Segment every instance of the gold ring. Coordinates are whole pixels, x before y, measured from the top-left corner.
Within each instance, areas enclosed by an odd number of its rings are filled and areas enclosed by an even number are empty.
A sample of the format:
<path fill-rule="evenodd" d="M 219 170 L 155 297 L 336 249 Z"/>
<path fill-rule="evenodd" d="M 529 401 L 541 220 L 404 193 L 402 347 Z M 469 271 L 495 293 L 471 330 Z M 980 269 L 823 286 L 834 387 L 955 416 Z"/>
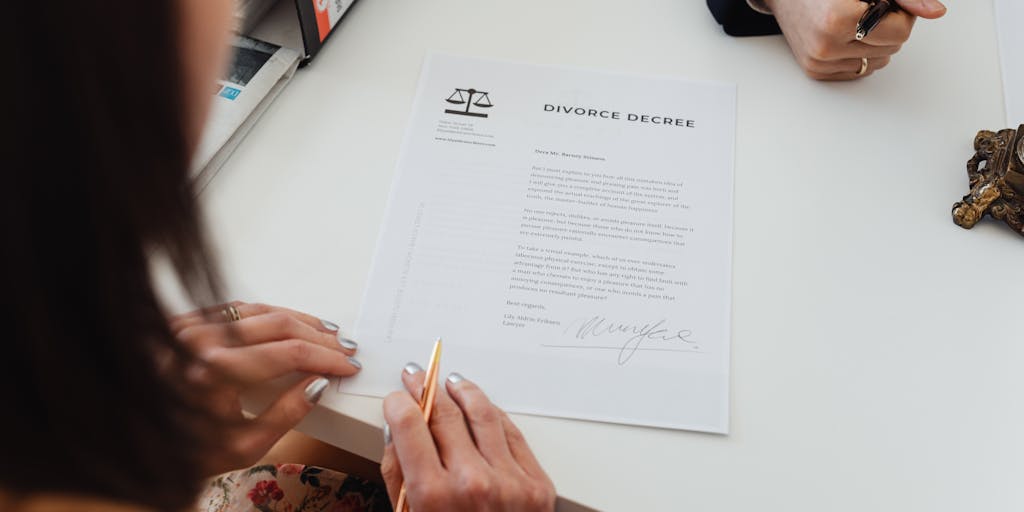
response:
<path fill-rule="evenodd" d="M 232 305 L 227 305 L 222 312 L 228 322 L 232 322 L 240 320 L 242 318 L 240 313 L 236 307 Z"/>
<path fill-rule="evenodd" d="M 864 75 L 867 71 L 869 67 L 869 62 L 867 58 L 866 57 L 861 59 L 861 66 L 859 70 L 856 74 L 856 76 L 860 76 Z"/>

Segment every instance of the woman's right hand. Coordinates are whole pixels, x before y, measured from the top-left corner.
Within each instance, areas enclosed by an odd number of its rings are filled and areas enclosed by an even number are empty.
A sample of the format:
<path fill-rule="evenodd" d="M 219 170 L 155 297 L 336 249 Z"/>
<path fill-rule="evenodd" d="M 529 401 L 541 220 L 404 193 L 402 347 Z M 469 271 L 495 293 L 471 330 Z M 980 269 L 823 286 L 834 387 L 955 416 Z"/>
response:
<path fill-rule="evenodd" d="M 856 27 L 861 17 L 868 9 L 868 3 L 852 0 L 764 0 L 774 14 L 798 62 L 809 77 L 819 80 L 852 80 L 865 77 L 889 64 L 891 58 L 909 40 L 916 18 L 936 19 L 946 14 L 946 7 L 938 0 L 897 0 L 903 11 L 890 14 L 862 41 L 855 40 Z M 868 67 L 859 74 L 863 58 L 868 59 Z"/>
<path fill-rule="evenodd" d="M 429 427 L 425 422 L 415 397 L 420 397 L 425 374 L 418 365 L 411 362 L 401 374 L 407 391 L 393 393 L 384 400 L 384 415 L 387 422 L 385 452 L 381 468 L 393 505 L 404 480 L 409 507 L 417 512 L 449 511 L 554 511 L 556 496 L 554 486 L 537 461 L 521 433 L 505 412 L 495 406 L 475 384 L 453 372 L 438 391 Z"/>

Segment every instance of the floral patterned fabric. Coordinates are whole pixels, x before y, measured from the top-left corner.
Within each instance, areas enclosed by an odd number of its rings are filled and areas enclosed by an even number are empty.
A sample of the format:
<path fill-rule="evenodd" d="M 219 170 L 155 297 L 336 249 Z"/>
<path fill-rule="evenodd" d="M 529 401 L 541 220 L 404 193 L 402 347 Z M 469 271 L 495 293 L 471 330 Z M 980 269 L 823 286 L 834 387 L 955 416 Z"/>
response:
<path fill-rule="evenodd" d="M 351 476 L 318 467 L 295 464 L 259 465 L 248 469 L 225 474 L 212 479 L 198 502 L 197 512 L 240 512 L 244 511 L 275 512 L 388 512 L 392 510 L 386 491 L 376 484 Z"/>

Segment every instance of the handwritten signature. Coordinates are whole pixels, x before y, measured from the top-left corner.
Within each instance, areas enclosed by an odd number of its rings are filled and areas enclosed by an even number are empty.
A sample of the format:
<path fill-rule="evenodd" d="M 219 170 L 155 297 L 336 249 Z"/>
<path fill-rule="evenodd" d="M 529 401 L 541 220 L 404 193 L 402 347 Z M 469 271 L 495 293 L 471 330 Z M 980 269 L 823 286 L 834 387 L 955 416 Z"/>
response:
<path fill-rule="evenodd" d="M 602 316 L 593 317 L 580 319 L 570 323 L 563 332 L 567 334 L 575 328 L 574 338 L 581 340 L 604 337 L 613 339 L 617 335 L 628 335 L 619 351 L 618 362 L 620 366 L 629 362 L 645 342 L 666 343 L 678 343 L 690 345 L 695 345 L 696 341 L 692 339 L 693 335 L 692 329 L 671 329 L 666 326 L 667 321 L 662 319 L 645 323 L 641 322 L 629 323 L 614 321 Z"/>

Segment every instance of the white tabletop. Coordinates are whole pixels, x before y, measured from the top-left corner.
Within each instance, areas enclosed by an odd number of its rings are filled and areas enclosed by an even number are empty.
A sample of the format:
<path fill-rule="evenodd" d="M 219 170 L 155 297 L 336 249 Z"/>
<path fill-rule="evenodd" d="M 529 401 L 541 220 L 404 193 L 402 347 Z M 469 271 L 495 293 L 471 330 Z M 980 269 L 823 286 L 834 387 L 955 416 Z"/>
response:
<path fill-rule="evenodd" d="M 982 0 L 949 0 L 950 14 L 939 22 L 919 22 L 913 39 L 884 72 L 858 83 L 824 84 L 804 78 L 781 37 L 736 39 L 725 36 L 699 0 L 532 0 L 513 2 L 362 0 L 309 68 L 301 70 L 203 194 L 234 297 L 295 307 L 352 327 L 357 316 L 423 57 L 433 51 L 527 62 L 732 82 L 739 84 L 735 209 L 732 365 L 732 434 L 724 436 L 524 416 L 515 417 L 564 497 L 602 510 L 787 511 L 943 511 L 1024 509 L 1024 321 L 1024 239 L 992 221 L 967 232 L 952 224 L 950 206 L 968 191 L 965 166 L 976 130 L 1006 127 L 992 5 Z M 356 453 L 376 458 L 381 452 L 379 399 L 329 395 L 302 429 Z"/>

